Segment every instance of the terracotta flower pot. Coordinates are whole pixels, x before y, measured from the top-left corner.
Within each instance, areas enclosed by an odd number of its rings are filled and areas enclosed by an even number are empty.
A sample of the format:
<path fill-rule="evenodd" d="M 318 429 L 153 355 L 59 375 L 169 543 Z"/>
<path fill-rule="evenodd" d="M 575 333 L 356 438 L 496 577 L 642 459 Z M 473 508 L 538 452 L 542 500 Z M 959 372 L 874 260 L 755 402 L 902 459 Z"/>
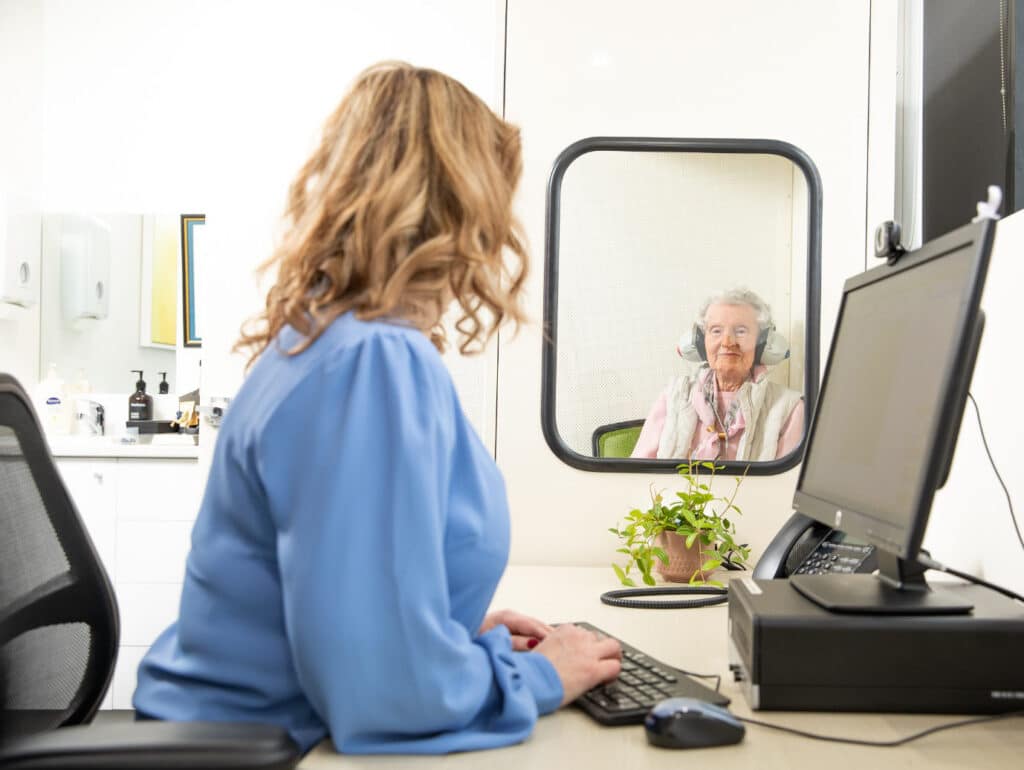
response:
<path fill-rule="evenodd" d="M 705 580 L 710 577 L 711 572 L 700 573 L 700 565 L 717 554 L 715 547 L 704 544 L 700 538 L 696 539 L 691 548 L 686 548 L 686 538 L 674 532 L 663 532 L 655 538 L 655 544 L 664 549 L 669 558 L 669 564 L 663 564 L 660 559 L 655 558 L 655 569 L 666 581 L 688 583 L 696 572 L 699 579 Z"/>

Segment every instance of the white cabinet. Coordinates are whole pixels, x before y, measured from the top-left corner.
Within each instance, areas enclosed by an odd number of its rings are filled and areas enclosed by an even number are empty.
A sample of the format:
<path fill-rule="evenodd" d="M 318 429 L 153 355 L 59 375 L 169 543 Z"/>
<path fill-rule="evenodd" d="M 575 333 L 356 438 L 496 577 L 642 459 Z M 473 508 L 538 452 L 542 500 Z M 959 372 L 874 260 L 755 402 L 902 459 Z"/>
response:
<path fill-rule="evenodd" d="M 76 507 L 83 520 L 95 547 L 112 582 L 115 580 L 116 506 L 116 460 L 64 459 L 57 461 L 58 468 Z"/>
<path fill-rule="evenodd" d="M 114 678 L 103 708 L 130 709 L 138 663 L 155 638 L 176 618 L 192 526 L 197 513 L 204 480 L 195 459 L 182 458 L 140 459 L 120 457 L 86 458 L 57 457 L 57 465 L 110 578 L 117 596 L 121 627 L 120 647 Z"/>

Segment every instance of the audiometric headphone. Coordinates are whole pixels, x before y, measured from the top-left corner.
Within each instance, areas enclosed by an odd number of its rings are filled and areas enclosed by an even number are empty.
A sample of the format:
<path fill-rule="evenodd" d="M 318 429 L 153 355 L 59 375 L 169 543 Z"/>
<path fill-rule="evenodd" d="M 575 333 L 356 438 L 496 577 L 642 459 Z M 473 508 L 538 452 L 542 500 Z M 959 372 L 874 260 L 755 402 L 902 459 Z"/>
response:
<path fill-rule="evenodd" d="M 773 323 L 766 327 L 759 329 L 758 339 L 755 350 L 754 365 L 774 365 L 786 360 L 790 356 L 789 344 L 785 337 L 776 331 Z M 688 337 L 685 333 L 680 339 L 677 349 L 678 354 L 686 360 L 701 363 L 707 360 L 704 329 L 698 324 L 693 324 L 692 334 Z"/>

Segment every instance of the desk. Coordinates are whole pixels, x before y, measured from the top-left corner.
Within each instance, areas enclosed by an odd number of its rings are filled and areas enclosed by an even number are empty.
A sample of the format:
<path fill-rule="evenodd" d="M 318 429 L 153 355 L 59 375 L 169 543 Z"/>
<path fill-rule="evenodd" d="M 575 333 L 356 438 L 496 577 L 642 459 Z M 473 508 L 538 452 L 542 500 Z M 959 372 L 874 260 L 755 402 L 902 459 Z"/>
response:
<path fill-rule="evenodd" d="M 300 768 L 479 768 L 522 770 L 533 768 L 586 768 L 590 770 L 623 770 L 694 767 L 782 770 L 801 767 L 860 770 L 879 767 L 922 768 L 1010 768 L 1018 765 L 1024 755 L 1024 717 L 944 731 L 899 748 L 871 748 L 814 741 L 748 724 L 745 740 L 734 746 L 688 752 L 649 747 L 642 726 L 603 728 L 572 707 L 539 719 L 532 736 L 522 744 L 502 749 L 434 757 L 408 756 L 340 756 L 326 741 L 302 761 Z M 586 620 L 667 663 L 698 673 L 722 673 L 722 691 L 731 698 L 734 713 L 819 733 L 874 740 L 894 739 L 959 717 L 944 715 L 899 715 L 751 712 L 727 668 L 726 605 L 688 610 L 633 610 L 606 606 L 599 602 L 600 593 L 618 586 L 610 568 L 511 567 L 497 590 L 493 608 L 513 608 L 553 622 Z"/>

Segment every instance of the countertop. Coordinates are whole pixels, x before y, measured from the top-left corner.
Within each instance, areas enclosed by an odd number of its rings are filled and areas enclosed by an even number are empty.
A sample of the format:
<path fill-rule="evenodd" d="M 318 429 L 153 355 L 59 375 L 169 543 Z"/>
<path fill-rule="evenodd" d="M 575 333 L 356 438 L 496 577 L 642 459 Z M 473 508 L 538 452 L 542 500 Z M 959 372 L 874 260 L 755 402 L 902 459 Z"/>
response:
<path fill-rule="evenodd" d="M 50 450 L 54 457 L 156 459 L 198 459 L 199 447 L 195 444 L 192 436 L 175 435 L 154 437 L 152 443 L 122 444 L 110 437 L 94 437 L 74 435 L 47 437 Z"/>

